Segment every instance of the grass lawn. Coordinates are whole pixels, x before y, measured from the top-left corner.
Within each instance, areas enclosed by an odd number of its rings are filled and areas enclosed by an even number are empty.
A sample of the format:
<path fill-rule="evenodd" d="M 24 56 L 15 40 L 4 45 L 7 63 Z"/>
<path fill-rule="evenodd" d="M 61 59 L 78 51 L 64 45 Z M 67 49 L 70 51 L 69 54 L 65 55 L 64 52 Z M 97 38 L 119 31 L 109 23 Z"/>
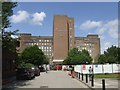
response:
<path fill-rule="evenodd" d="M 95 73 L 94 78 L 111 78 L 116 79 L 120 79 L 120 74 L 96 74 Z"/>

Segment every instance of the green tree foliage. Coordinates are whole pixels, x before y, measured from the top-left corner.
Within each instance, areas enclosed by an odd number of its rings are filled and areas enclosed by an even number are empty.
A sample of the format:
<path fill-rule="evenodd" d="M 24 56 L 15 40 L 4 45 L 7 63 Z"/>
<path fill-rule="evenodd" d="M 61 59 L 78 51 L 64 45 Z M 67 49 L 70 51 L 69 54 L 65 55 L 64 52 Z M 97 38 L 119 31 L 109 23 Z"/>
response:
<path fill-rule="evenodd" d="M 91 63 L 92 61 L 92 59 L 89 54 L 88 51 L 84 50 L 80 51 L 79 52 L 77 48 L 73 48 L 73 50 L 72 48 L 68 54 L 67 58 L 63 61 L 63 64 L 67 64 L 72 65 L 80 64 Z"/>
<path fill-rule="evenodd" d="M 38 66 L 44 63 L 46 59 L 46 58 L 44 54 L 41 49 L 39 49 L 37 45 L 33 45 L 35 46 L 31 46 L 24 49 L 20 56 L 21 64 L 22 62 L 26 63 L 30 63 L 36 65 L 34 66 Z"/>
<path fill-rule="evenodd" d="M 11 36 L 11 35 L 15 35 L 17 31 L 18 30 L 11 32 L 12 31 L 9 32 L 5 31 L 5 27 L 6 28 L 10 27 L 10 24 L 9 17 L 13 15 L 13 8 L 17 6 L 17 3 L 9 2 L 2 2 L 0 5 L 2 5 L 2 15 L 0 16 L 1 18 L 0 19 L 2 19 L 0 24 L 0 28 L 2 33 L 1 32 L 2 36 L 2 53 L 3 67 L 4 69 L 6 62 L 7 62 L 12 64 L 13 62 L 13 61 L 17 60 L 18 56 L 16 50 L 17 43 L 17 39 L 13 39 Z"/>
<path fill-rule="evenodd" d="M 98 59 L 98 63 L 103 64 L 106 62 L 105 59 L 106 61 L 105 56 L 103 53 L 102 55 L 100 55 Z"/>
<path fill-rule="evenodd" d="M 106 50 L 108 51 L 104 51 L 104 54 L 100 55 L 99 60 L 98 58 L 98 63 L 104 64 L 105 63 L 120 63 L 119 56 L 120 52 L 120 48 L 115 46 L 111 46 L 111 47 Z"/>
<path fill-rule="evenodd" d="M 2 2 L 2 25 L 1 26 L 2 34 L 4 34 L 5 30 L 4 32 L 5 28 L 11 27 L 10 26 L 10 24 L 9 17 L 13 15 L 13 8 L 17 6 L 17 3 L 15 2 Z"/>
<path fill-rule="evenodd" d="M 35 67 L 33 64 L 29 63 L 24 63 L 24 62 L 20 64 L 19 67 L 20 67 L 28 68 Z"/>
<path fill-rule="evenodd" d="M 49 64 L 49 58 L 45 55 L 44 54 L 44 59 L 43 64 Z"/>
<path fill-rule="evenodd" d="M 118 60 L 117 60 L 120 65 L 120 48 L 118 46 Z"/>

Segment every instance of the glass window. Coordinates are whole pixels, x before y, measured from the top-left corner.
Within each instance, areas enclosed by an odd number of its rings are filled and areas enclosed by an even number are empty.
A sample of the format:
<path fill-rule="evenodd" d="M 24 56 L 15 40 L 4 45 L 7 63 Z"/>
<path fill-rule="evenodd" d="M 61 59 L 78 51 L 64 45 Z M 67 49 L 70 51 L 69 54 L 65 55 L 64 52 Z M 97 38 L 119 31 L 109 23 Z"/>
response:
<path fill-rule="evenodd" d="M 89 50 L 90 54 L 92 51 L 93 50 Z"/>

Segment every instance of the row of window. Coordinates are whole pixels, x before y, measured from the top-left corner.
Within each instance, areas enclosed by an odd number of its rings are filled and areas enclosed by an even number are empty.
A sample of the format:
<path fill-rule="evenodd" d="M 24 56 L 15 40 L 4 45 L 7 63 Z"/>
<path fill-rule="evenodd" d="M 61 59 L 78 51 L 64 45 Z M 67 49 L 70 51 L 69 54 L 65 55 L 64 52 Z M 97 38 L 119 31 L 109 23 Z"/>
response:
<path fill-rule="evenodd" d="M 92 50 L 90 50 L 84 49 L 87 50 L 89 53 L 91 57 L 92 54 Z M 78 51 L 82 51 L 83 49 L 78 48 Z"/>
<path fill-rule="evenodd" d="M 42 46 L 38 48 L 40 49 L 51 50 L 53 48 L 51 47 L 46 47 Z"/>
<path fill-rule="evenodd" d="M 44 49 L 40 49 L 44 52 L 51 52 L 53 50 L 51 50 L 47 49 L 49 50 Z"/>
<path fill-rule="evenodd" d="M 92 46 L 94 44 L 88 43 L 82 43 L 76 42 L 77 45 L 88 46 Z"/>
<path fill-rule="evenodd" d="M 51 42 L 53 40 L 39 40 L 39 42 Z"/>
<path fill-rule="evenodd" d="M 26 43 L 26 45 L 52 45 L 52 43 Z"/>
<path fill-rule="evenodd" d="M 50 53 L 45 53 L 45 55 L 49 56 L 53 55 Z"/>
<path fill-rule="evenodd" d="M 82 48 L 78 47 L 76 47 L 80 50 L 85 50 L 83 49 L 90 51 L 88 52 L 92 52 L 91 48 L 81 47 Z"/>
<path fill-rule="evenodd" d="M 91 46 L 82 46 L 76 45 L 77 48 L 86 49 L 91 49 L 93 47 Z"/>

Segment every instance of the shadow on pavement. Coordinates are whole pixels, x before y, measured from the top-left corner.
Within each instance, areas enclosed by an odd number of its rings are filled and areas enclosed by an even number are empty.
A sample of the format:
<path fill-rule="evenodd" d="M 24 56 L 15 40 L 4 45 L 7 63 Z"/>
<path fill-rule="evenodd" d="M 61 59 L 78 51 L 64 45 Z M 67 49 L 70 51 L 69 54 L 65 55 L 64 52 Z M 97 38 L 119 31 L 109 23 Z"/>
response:
<path fill-rule="evenodd" d="M 15 90 L 15 89 L 20 87 L 23 86 L 32 85 L 29 83 L 27 83 L 31 80 L 16 80 L 12 82 L 2 86 L 2 90 L 8 90 L 6 89 L 11 90 Z"/>

